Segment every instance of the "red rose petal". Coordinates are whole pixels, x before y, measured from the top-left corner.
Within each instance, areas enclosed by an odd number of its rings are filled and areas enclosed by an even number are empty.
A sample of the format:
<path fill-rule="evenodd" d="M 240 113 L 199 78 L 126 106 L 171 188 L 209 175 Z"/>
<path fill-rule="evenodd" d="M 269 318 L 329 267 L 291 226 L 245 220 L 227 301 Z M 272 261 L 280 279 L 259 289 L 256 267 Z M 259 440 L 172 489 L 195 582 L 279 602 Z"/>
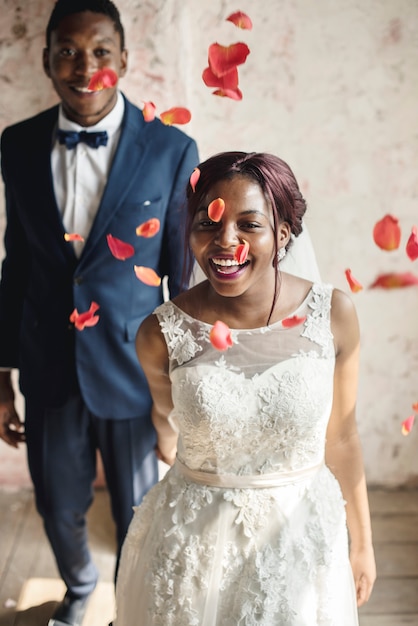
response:
<path fill-rule="evenodd" d="M 411 432 L 414 422 L 415 418 L 415 415 L 412 415 L 402 422 L 402 433 L 405 437 L 406 436 Z"/>
<path fill-rule="evenodd" d="M 194 168 L 194 169 L 190 177 L 189 182 L 193 192 L 194 193 L 198 181 L 200 177 L 200 173 L 201 173 L 199 168 Z"/>
<path fill-rule="evenodd" d="M 377 246 L 384 250 L 389 251 L 396 249 L 399 247 L 401 236 L 401 230 L 398 224 L 398 218 L 388 214 L 375 224 L 373 231 L 373 237 Z"/>
<path fill-rule="evenodd" d="M 214 222 L 219 222 L 221 219 L 225 209 L 225 201 L 221 198 L 217 198 L 210 203 L 208 207 L 208 215 L 210 219 Z"/>
<path fill-rule="evenodd" d="M 363 287 L 359 281 L 355 278 L 353 276 L 350 269 L 346 269 L 345 271 L 345 275 L 348 283 L 352 292 L 355 293 L 360 291 L 364 288 Z"/>
<path fill-rule="evenodd" d="M 159 232 L 160 228 L 160 220 L 157 218 L 151 218 L 140 225 L 136 228 L 136 232 L 137 236 L 141 236 L 146 238 L 150 238 L 154 236 Z"/>
<path fill-rule="evenodd" d="M 125 260 L 133 256 L 135 251 L 132 245 L 112 236 L 111 234 L 107 234 L 107 242 L 110 250 L 113 256 L 119 260 Z"/>
<path fill-rule="evenodd" d="M 159 286 L 161 283 L 161 279 L 153 269 L 148 267 L 134 265 L 134 271 L 136 276 L 140 281 L 149 286 Z"/>
<path fill-rule="evenodd" d="M 248 30 L 252 30 L 252 22 L 248 15 L 240 11 L 238 11 L 233 13 L 226 18 L 226 21 L 229 21 L 239 28 Z"/>
<path fill-rule="evenodd" d="M 223 46 L 218 43 L 215 43 L 209 46 L 208 55 L 209 66 L 214 74 L 219 77 L 225 74 L 245 62 L 247 57 L 250 53 L 250 50 L 246 44 L 241 42 L 240 42 L 227 46 Z"/>
<path fill-rule="evenodd" d="M 230 329 L 223 321 L 216 321 L 209 334 L 210 341 L 214 348 L 220 351 L 224 351 L 233 345 L 233 343 Z"/>
<path fill-rule="evenodd" d="M 295 315 L 282 320 L 282 326 L 286 328 L 291 328 L 301 324 L 305 322 L 307 318 L 307 316 L 303 316 L 299 317 Z"/>
<path fill-rule="evenodd" d="M 418 230 L 417 226 L 413 226 L 410 236 L 406 245 L 406 252 L 409 258 L 413 261 L 418 258 Z"/>
<path fill-rule="evenodd" d="M 154 103 L 150 101 L 146 102 L 145 101 L 142 111 L 145 122 L 150 122 L 154 120 L 155 118 L 156 111 L 156 107 Z"/>
<path fill-rule="evenodd" d="M 103 68 L 94 73 L 90 80 L 87 88 L 92 91 L 100 91 L 104 89 L 113 87 L 117 84 L 118 80 L 118 76 L 115 71 L 110 68 Z"/>
<path fill-rule="evenodd" d="M 409 272 L 403 273 L 390 273 L 379 275 L 375 280 L 370 286 L 370 288 L 382 288 L 387 289 L 407 287 L 411 286 L 418 285 L 418 277 L 413 274 Z"/>
<path fill-rule="evenodd" d="M 186 108 L 180 107 L 174 107 L 160 114 L 160 118 L 162 122 L 166 125 L 181 124 L 187 124 L 191 119 L 191 115 L 190 111 Z"/>

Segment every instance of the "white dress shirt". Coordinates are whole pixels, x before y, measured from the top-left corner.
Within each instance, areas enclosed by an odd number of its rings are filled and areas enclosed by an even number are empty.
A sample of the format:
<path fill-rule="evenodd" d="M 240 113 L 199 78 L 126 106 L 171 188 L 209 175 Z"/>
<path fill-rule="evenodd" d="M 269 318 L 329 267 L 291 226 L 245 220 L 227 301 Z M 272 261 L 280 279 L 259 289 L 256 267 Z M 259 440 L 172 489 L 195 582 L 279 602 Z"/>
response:
<path fill-rule="evenodd" d="M 124 113 L 124 99 L 119 91 L 117 101 L 111 112 L 95 125 L 85 128 L 65 117 L 61 104 L 59 108 L 58 128 L 69 131 L 82 131 L 93 132 L 106 130 L 108 134 L 108 145 L 93 148 L 81 142 L 72 150 L 67 149 L 65 144 L 61 144 L 56 140 L 51 153 L 51 163 L 55 197 L 62 216 L 63 223 L 67 233 L 76 233 L 80 235 L 86 240 L 89 234 L 99 206 L 108 177 L 113 159 L 120 135 L 122 121 Z M 76 241 L 68 245 L 73 245 L 76 255 L 80 256 L 85 242 Z"/>

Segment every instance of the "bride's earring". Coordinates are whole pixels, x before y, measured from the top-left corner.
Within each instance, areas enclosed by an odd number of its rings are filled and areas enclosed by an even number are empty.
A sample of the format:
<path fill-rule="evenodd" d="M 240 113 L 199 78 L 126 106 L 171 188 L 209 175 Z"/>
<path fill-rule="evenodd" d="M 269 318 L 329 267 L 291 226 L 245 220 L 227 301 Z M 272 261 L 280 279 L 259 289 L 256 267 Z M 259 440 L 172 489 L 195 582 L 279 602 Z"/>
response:
<path fill-rule="evenodd" d="M 279 263 L 285 257 L 286 253 L 286 249 L 284 246 L 280 248 L 277 253 L 277 259 Z"/>

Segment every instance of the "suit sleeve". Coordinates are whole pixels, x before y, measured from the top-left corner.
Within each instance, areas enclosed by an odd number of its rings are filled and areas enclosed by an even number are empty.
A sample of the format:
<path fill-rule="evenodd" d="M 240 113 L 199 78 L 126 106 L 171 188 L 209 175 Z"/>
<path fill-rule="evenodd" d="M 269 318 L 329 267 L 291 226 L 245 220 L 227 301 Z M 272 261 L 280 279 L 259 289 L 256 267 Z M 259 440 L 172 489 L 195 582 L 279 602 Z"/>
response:
<path fill-rule="evenodd" d="M 173 182 L 169 204 L 166 217 L 163 246 L 160 268 L 162 275 L 168 276 L 168 288 L 171 299 L 188 287 L 188 279 L 183 274 L 184 263 L 186 256 L 186 244 L 184 234 L 187 210 L 186 203 L 186 192 L 188 181 L 193 170 L 199 163 L 198 151 L 195 141 L 189 138 L 181 156 Z"/>
<path fill-rule="evenodd" d="M 13 170 L 18 167 L 14 157 L 15 151 L 8 148 L 14 144 L 13 138 L 8 139 L 7 130 L 2 134 L 1 145 L 1 152 L 2 156 L 1 163 L 2 175 L 5 186 L 5 205 L 7 222 L 4 237 L 5 256 L 2 263 L 0 287 L 0 367 L 18 367 L 18 347 L 24 295 L 26 291 L 26 285 L 29 268 L 28 248 L 26 238 L 21 224 L 18 217 L 18 212 L 13 192 Z"/>

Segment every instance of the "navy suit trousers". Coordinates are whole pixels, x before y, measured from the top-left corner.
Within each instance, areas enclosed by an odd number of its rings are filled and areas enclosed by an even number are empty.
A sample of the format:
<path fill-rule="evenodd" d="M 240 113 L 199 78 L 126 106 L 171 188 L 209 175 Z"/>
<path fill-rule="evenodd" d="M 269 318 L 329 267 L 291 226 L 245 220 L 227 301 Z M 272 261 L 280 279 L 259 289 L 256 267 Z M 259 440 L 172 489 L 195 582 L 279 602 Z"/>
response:
<path fill-rule="evenodd" d="M 116 571 L 123 541 L 133 514 L 132 507 L 138 505 L 147 491 L 158 479 L 158 467 L 154 449 L 156 438 L 150 419 L 100 419 L 91 414 L 80 395 L 76 394 L 61 408 L 47 409 L 26 402 L 26 432 L 29 468 L 34 485 L 37 508 L 44 521 L 45 529 L 55 556 L 59 571 L 70 593 L 75 596 L 83 596 L 92 592 L 97 582 L 98 574 L 92 559 L 88 545 L 86 514 L 93 500 L 93 484 L 96 474 L 96 449 L 100 450 L 106 477 L 116 529 L 117 554 Z"/>

